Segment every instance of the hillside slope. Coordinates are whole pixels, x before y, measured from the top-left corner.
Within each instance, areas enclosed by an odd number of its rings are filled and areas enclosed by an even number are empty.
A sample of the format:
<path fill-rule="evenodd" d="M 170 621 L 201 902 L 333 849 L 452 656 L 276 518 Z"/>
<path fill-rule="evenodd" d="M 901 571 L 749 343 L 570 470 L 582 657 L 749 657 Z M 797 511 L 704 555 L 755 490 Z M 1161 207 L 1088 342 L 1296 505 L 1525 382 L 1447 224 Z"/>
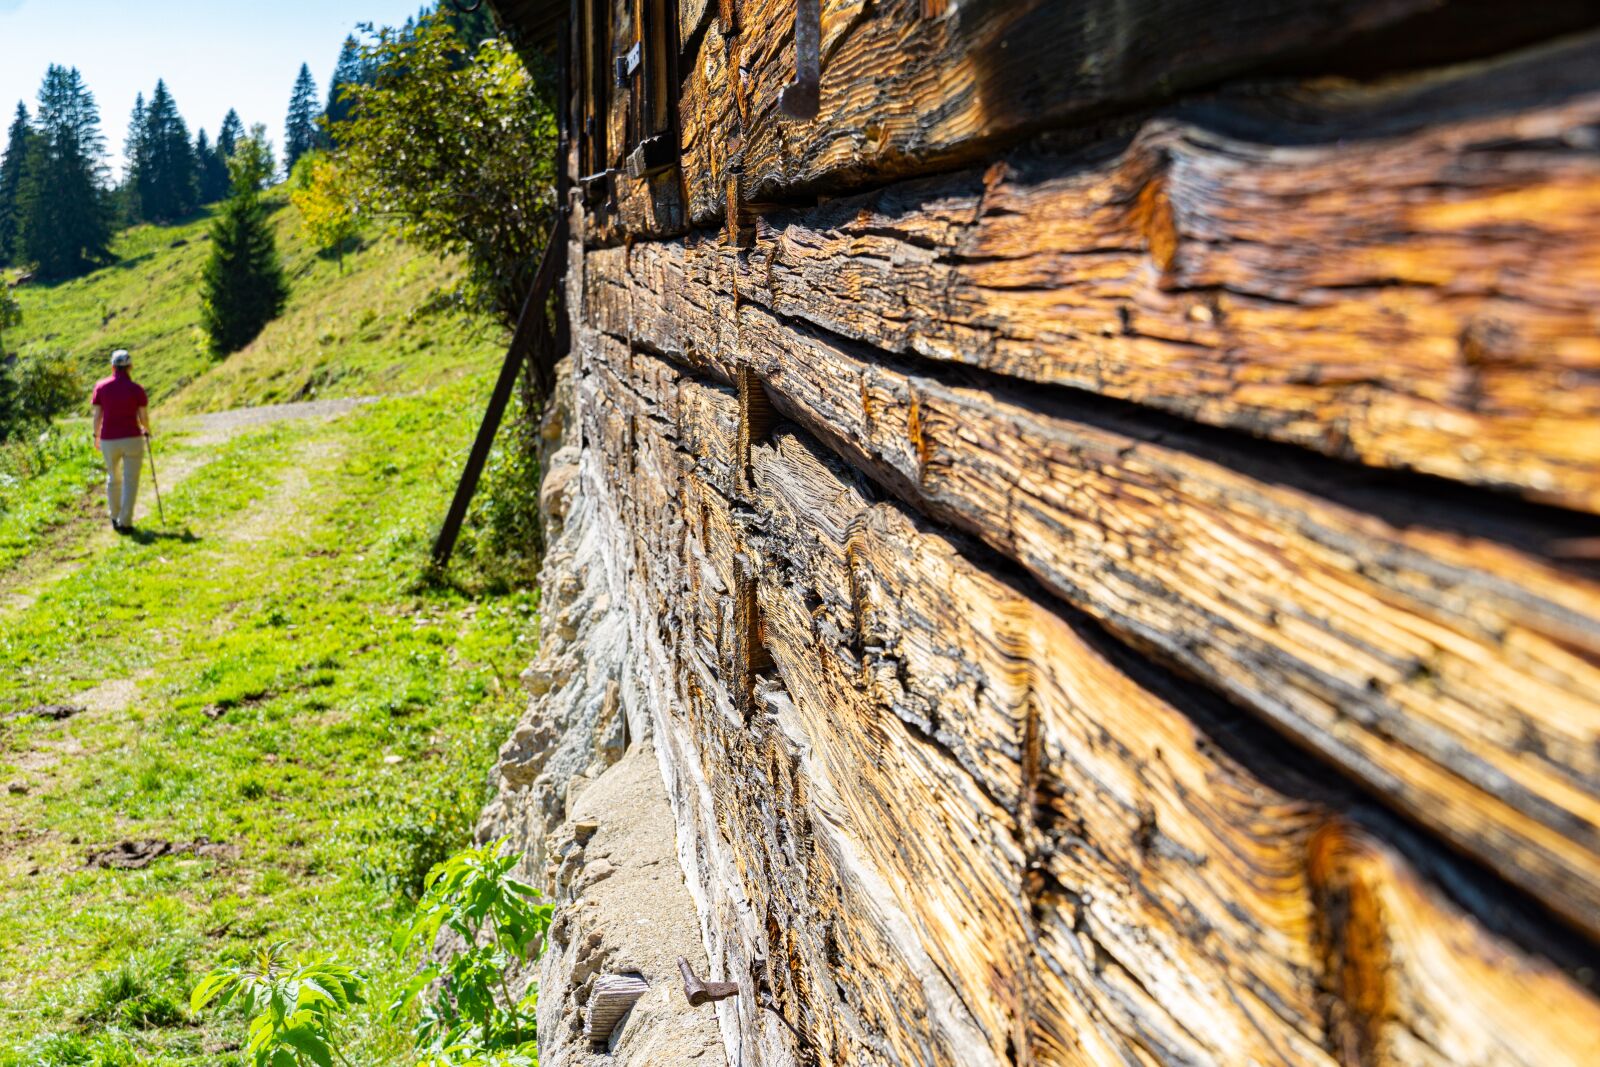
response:
<path fill-rule="evenodd" d="M 0 1067 L 246 1067 L 244 1022 L 235 1012 L 189 1012 L 188 992 L 205 971 L 270 941 L 340 957 L 365 976 L 367 995 L 340 1027 L 350 1063 L 410 1064 L 410 1016 L 394 1022 L 385 1010 L 409 974 L 387 947 L 430 865 L 467 843 L 486 794 L 484 770 L 521 701 L 515 681 L 536 628 L 536 597 L 475 570 L 473 516 L 449 571 L 432 573 L 426 555 L 504 351 L 503 331 L 450 299 L 460 270 L 374 232 L 341 271 L 298 238 L 296 211 L 275 191 L 272 218 L 293 291 L 286 311 L 245 351 L 214 360 L 196 344 L 207 219 L 120 234 L 117 265 L 68 283 L 19 288 L 27 321 L 15 337 L 24 353 L 63 352 L 92 380 L 114 347 L 128 347 L 155 403 L 162 504 L 157 505 L 149 467 L 132 536 L 107 530 L 84 419 L 65 419 L 37 441 L 15 442 L 38 456 L 28 477 L 0 479 L 0 738 Z M 492 499 L 499 459 L 492 455 L 479 506 Z"/>
<path fill-rule="evenodd" d="M 22 354 L 62 353 L 83 368 L 86 381 L 100 376 L 108 352 L 121 346 L 135 353 L 136 372 L 159 409 L 194 412 L 315 398 L 412 391 L 452 379 L 494 357 L 506 343 L 501 329 L 463 311 L 453 294 L 461 273 L 455 265 L 422 253 L 373 227 L 360 250 L 346 256 L 344 266 L 320 255 L 298 234 L 299 216 L 280 188 L 266 197 L 291 292 L 286 310 L 248 348 L 218 360 L 204 352 L 199 331 L 199 275 L 209 247 L 210 213 L 174 226 L 141 225 L 119 233 L 112 249 L 119 262 L 85 277 L 52 285 L 32 284 L 16 289 L 25 321 L 12 337 Z"/>

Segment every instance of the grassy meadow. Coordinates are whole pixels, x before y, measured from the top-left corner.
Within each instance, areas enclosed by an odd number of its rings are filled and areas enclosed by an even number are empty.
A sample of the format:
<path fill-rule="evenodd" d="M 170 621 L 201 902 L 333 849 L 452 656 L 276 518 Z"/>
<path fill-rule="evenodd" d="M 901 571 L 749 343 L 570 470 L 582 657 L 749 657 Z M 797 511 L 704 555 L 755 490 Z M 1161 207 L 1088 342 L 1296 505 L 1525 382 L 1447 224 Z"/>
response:
<path fill-rule="evenodd" d="M 30 284 L 15 289 L 25 322 L 7 341 L 22 356 L 57 352 L 72 359 L 89 383 L 105 374 L 110 351 L 127 347 L 135 356 L 136 376 L 166 413 L 210 411 L 246 405 L 424 389 L 469 371 L 503 351 L 503 330 L 462 309 L 454 294 L 461 274 L 455 265 L 419 252 L 379 229 L 369 229 L 358 248 L 345 256 L 342 268 L 334 257 L 318 255 L 299 232 L 299 218 L 281 187 L 264 196 L 292 292 L 285 312 L 245 349 L 221 359 L 206 354 L 200 334 L 199 273 L 208 252 L 211 211 L 175 226 L 140 225 L 121 232 L 112 246 L 116 264 L 78 279 L 48 285 Z"/>
<path fill-rule="evenodd" d="M 194 341 L 205 222 L 127 231 L 118 242 L 122 263 L 61 286 L 23 286 L 22 351 L 63 351 L 96 376 L 110 347 L 128 347 L 152 396 L 167 523 L 157 521 L 147 480 L 136 535 L 119 537 L 106 528 L 85 424 L 66 421 L 0 478 L 0 923 L 0 1067 L 243 1064 L 244 1022 L 237 1012 L 189 1014 L 188 992 L 200 974 L 264 941 L 335 954 L 367 977 L 367 1001 L 349 1019 L 346 1053 L 354 1064 L 406 1064 L 408 1041 L 382 1008 L 405 974 L 386 943 L 428 866 L 467 842 L 496 748 L 522 704 L 515 676 L 532 656 L 537 607 L 532 593 L 492 591 L 467 561 L 445 576 L 425 577 L 426 549 L 451 493 L 502 352 L 503 332 L 455 306 L 453 268 L 376 234 L 340 268 L 301 244 L 287 205 L 273 215 L 293 292 L 287 312 L 245 351 L 216 361 Z M 192 413 L 342 396 L 372 400 L 264 425 L 195 420 Z M 119 851 L 149 861 L 120 867 L 105 855 Z"/>

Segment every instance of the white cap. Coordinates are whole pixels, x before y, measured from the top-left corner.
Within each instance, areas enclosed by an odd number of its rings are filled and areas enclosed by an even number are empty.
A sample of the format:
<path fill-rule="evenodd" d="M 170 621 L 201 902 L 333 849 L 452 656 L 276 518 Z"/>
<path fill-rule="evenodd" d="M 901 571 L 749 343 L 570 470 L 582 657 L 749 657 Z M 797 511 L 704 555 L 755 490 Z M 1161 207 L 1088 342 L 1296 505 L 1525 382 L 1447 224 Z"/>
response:
<path fill-rule="evenodd" d="M 129 352 L 124 349 L 118 349 L 112 353 L 110 362 L 113 367 L 121 367 L 128 366 L 131 362 L 131 358 Z"/>

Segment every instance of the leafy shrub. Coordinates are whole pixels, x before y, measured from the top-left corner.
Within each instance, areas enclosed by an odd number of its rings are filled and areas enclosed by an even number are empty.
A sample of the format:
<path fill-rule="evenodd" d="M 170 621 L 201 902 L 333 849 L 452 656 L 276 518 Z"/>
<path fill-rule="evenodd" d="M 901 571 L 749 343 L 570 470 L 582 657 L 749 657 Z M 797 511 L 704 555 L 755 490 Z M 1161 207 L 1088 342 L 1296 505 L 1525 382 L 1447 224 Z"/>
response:
<path fill-rule="evenodd" d="M 0 357 L 0 441 L 40 432 L 57 415 L 87 403 L 87 390 L 76 368 L 61 355 L 53 354 L 23 359 Z"/>
<path fill-rule="evenodd" d="M 391 944 L 402 957 L 416 952 L 421 962 L 387 1009 L 390 1022 L 402 1024 L 420 998 L 425 1001 L 411 1034 L 423 1067 L 536 1067 L 536 989 L 517 1002 L 510 997 L 506 974 L 511 965 L 538 957 L 551 921 L 551 905 L 538 903 L 539 891 L 511 875 L 519 857 L 501 841 L 460 851 L 432 869 L 426 879 L 426 890 L 409 920 L 397 927 Z M 283 942 L 258 949 L 244 962 L 216 968 L 193 988 L 190 1003 L 195 1014 L 211 1003 L 239 1006 L 249 1018 L 246 1052 L 256 1067 L 332 1067 L 333 1061 L 350 1062 L 339 1048 L 338 1017 L 363 1001 L 360 975 L 327 957 L 288 959 Z M 447 950 L 443 964 L 434 961 L 437 947 Z M 97 1064 L 101 1061 L 57 1060 L 48 1062 Z M 448 932 L 447 945 L 439 946 L 441 932 Z M 114 994 L 102 999 L 122 1003 Z"/>
<path fill-rule="evenodd" d="M 331 1067 L 337 1046 L 336 1017 L 362 1001 L 361 978 L 349 968 L 327 957 L 288 959 L 285 942 L 257 949 L 247 962 L 215 969 L 198 983 L 191 994 L 191 1010 L 196 1013 L 215 1000 L 220 1005 L 239 1004 L 250 1017 L 246 1050 L 257 1067 Z"/>
<path fill-rule="evenodd" d="M 470 507 L 457 551 L 484 579 L 488 589 L 494 593 L 535 583 L 543 548 L 543 527 L 538 505 L 540 474 L 537 446 L 537 414 L 531 411 L 522 389 L 517 389 L 509 403 L 501 431 L 487 459 L 476 495 Z"/>
<path fill-rule="evenodd" d="M 46 421 L 58 415 L 87 404 L 87 386 L 76 366 L 60 353 L 35 356 L 21 361 L 17 392 L 18 400 L 24 418 L 36 421 Z"/>
<path fill-rule="evenodd" d="M 511 999 L 505 976 L 510 964 L 537 957 L 550 923 L 552 906 L 538 903 L 539 891 L 511 875 L 519 856 L 501 840 L 462 851 L 434 869 L 427 878 L 426 891 L 410 921 L 396 930 L 393 943 L 397 953 L 417 952 L 424 960 L 390 1007 L 392 1017 L 399 1019 L 424 990 L 437 985 L 437 994 L 426 1002 L 414 1032 L 418 1048 L 431 1052 L 437 1064 L 485 1063 L 488 1053 L 534 1053 L 536 991 L 518 1002 Z M 448 958 L 442 966 L 431 959 L 442 929 L 452 934 Z"/>
<path fill-rule="evenodd" d="M 465 253 L 472 292 L 509 326 L 514 323 L 555 217 L 556 124 L 547 86 L 534 77 L 505 37 L 472 44 L 460 39 L 447 17 L 434 14 L 402 30 L 384 29 L 375 43 L 362 49 L 361 60 L 374 72 L 371 82 L 345 86 L 352 117 L 338 125 L 336 135 L 354 195 L 369 214 L 396 218 L 404 237 L 424 248 L 446 254 Z"/>
<path fill-rule="evenodd" d="M 362 221 L 348 175 L 341 158 L 319 151 L 313 151 L 301 157 L 295 164 L 289 180 L 291 202 L 301 214 L 301 233 L 324 255 L 333 255 L 338 259 L 340 273 L 343 273 L 343 256 L 359 233 Z"/>

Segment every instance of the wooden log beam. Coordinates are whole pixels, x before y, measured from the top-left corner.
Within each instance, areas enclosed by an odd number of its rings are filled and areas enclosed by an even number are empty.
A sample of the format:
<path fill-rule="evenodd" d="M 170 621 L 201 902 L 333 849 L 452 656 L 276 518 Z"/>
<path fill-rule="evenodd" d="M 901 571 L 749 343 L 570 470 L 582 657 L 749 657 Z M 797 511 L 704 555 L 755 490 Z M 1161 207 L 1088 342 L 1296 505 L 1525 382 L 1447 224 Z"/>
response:
<path fill-rule="evenodd" d="M 821 5 L 821 111 L 813 122 L 796 122 L 779 112 L 779 94 L 795 75 L 794 0 L 745 0 L 737 5 L 737 32 L 729 34 L 715 18 L 707 23 L 679 101 L 690 221 L 709 226 L 722 220 L 731 181 L 740 198 L 759 201 L 877 183 L 960 163 L 1036 129 L 1166 96 L 1260 67 L 1321 69 L 1367 50 L 1386 48 L 1415 62 L 1479 55 L 1594 22 L 1595 13 L 1574 2 L 1511 10 L 1499 5 L 1440 5 L 1430 0 L 1364 0 L 1336 5 L 1290 0 L 1246 0 L 1222 5 L 1194 0 L 1089 1 L 1009 0 L 927 4 L 927 0 L 830 0 Z"/>
<path fill-rule="evenodd" d="M 974 561 L 983 552 L 883 500 L 792 426 L 760 432 L 750 444 L 750 489 L 729 499 L 699 477 L 721 465 L 718 436 L 694 428 L 707 408 L 673 401 L 673 392 L 723 391 L 647 354 L 598 339 L 587 379 L 602 407 L 591 418 L 638 428 L 633 439 L 599 429 L 594 436 L 642 560 L 643 609 L 676 652 L 677 711 L 714 796 L 717 823 L 738 863 L 745 896 L 769 933 L 762 947 L 778 1008 L 810 1043 L 815 1062 L 1033 1063 L 1584 1064 L 1596 1053 L 1597 1004 L 1575 981 L 1452 905 L 1352 803 L 1338 787 L 1294 772 L 1305 763 L 1235 711 L 1134 660 L 1030 586 Z M 756 562 L 759 635 L 782 685 L 760 687 L 754 720 L 735 712 L 738 643 L 720 630 L 751 625 L 724 611 L 741 556 Z M 1563 1024 L 1543 1029 L 1515 1025 L 1529 1004 L 1558 1005 Z M 942 980 L 977 1028 L 976 1036 L 938 1000 Z M 1415 862 L 1431 851 L 1406 840 Z"/>
<path fill-rule="evenodd" d="M 925 513 L 966 530 L 1025 567 L 1057 595 L 1277 726 L 1412 816 L 1432 826 L 1594 934 L 1600 925 L 1600 585 L 1547 557 L 1548 544 L 1584 533 L 1578 519 L 1500 514 L 1412 485 L 1401 499 L 1294 456 L 1267 457 L 1225 441 L 1076 404 L 958 386 L 895 367 L 874 354 L 693 284 L 647 289 L 643 279 L 670 277 L 667 269 L 589 290 L 585 297 L 592 320 L 734 381 L 742 367 L 757 374 L 777 407 Z"/>
<path fill-rule="evenodd" d="M 1600 38 L 1589 38 L 1508 63 L 1386 90 L 1301 90 L 1194 109 L 1152 121 L 1120 149 L 1083 154 L 1018 153 L 985 168 L 760 217 L 748 250 L 713 240 L 633 247 L 628 266 L 635 274 L 663 271 L 893 352 L 975 366 L 1019 379 L 1081 389 L 1378 467 L 1410 469 L 1588 511 L 1600 510 L 1600 155 L 1588 132 L 1600 123 Z M 606 276 L 622 276 L 618 262 L 602 255 Z"/>
<path fill-rule="evenodd" d="M 1001 1054 L 1007 1039 L 1040 1062 L 1360 1062 L 1366 1063 L 1581 1062 L 1600 1046 L 1582 1027 L 1598 1015 L 1593 997 L 1553 968 L 1486 934 L 1423 882 L 1394 848 L 1334 813 L 1350 803 L 1337 789 L 1285 772 L 1298 762 L 1270 745 L 1247 753 L 1250 730 L 1228 711 L 1133 663 L 1021 585 L 974 564 L 961 547 L 895 507 L 876 503 L 799 436 L 781 430 L 753 459 L 767 568 L 762 588 L 772 652 L 817 751 L 853 747 L 836 780 L 858 783 L 856 824 L 942 967 L 955 974 Z M 1559 1034 L 1517 1034 L 1515 1004 L 1536 1003 L 1543 983 L 1571 1014 Z M 1337 967 L 1359 966 L 1385 999 L 1339 969 L 1344 1014 L 1329 1033 L 1322 998 Z M 962 813 L 994 805 L 1010 822 L 1007 835 L 972 828 Z M 1361 1062 L 1338 1053 L 1358 1025 L 1375 1053 Z M 897 769 L 893 728 L 916 740 L 916 762 Z M 1347 903 L 1353 891 L 1384 899 L 1352 922 Z M 1026 856 L 1017 870 L 989 869 L 1012 854 L 1013 834 Z"/>

